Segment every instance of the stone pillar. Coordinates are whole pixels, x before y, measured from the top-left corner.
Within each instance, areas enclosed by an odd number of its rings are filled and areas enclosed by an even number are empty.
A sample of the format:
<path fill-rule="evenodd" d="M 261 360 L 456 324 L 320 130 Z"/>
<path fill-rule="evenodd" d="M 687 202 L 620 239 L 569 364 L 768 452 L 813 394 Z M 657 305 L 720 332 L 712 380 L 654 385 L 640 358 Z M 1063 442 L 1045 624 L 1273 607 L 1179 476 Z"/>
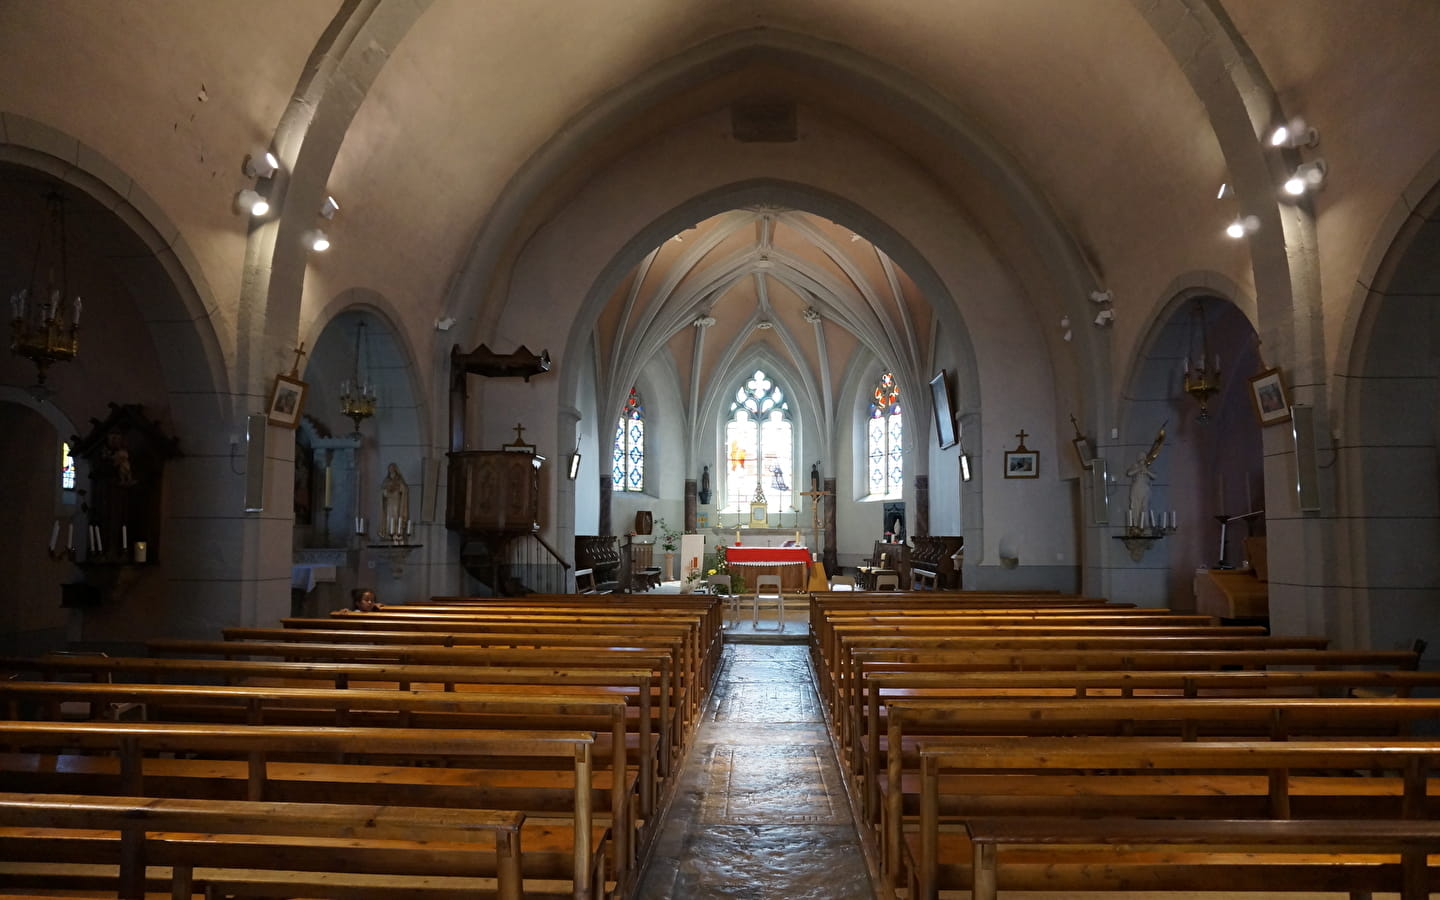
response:
<path fill-rule="evenodd" d="M 612 515 L 612 481 L 610 476 L 607 472 L 600 478 L 599 489 L 598 517 L 597 534 L 602 536 L 613 534 L 611 519 Z"/>
<path fill-rule="evenodd" d="M 837 570 L 837 536 L 836 509 L 837 489 L 835 477 L 825 478 L 824 489 L 829 495 L 824 505 L 824 549 L 822 558 L 827 574 L 834 574 Z"/>
<path fill-rule="evenodd" d="M 926 537 L 930 535 L 929 528 L 929 482 L 928 475 L 915 475 L 915 509 L 911 529 L 911 537 Z"/>
<path fill-rule="evenodd" d="M 698 492 L 697 483 L 695 479 L 686 479 L 684 483 L 684 509 L 683 516 L 684 522 L 682 532 L 687 533 L 696 533 L 698 503 L 697 496 Z"/>

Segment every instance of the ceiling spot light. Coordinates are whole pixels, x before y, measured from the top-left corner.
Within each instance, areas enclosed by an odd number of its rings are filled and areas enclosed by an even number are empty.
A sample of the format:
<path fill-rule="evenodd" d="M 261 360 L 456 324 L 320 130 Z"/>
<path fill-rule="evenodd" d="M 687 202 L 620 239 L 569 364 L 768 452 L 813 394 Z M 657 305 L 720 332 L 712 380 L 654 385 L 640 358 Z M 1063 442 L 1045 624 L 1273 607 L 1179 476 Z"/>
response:
<path fill-rule="evenodd" d="M 767 330 L 773 328 L 773 324 L 768 320 L 761 320 L 755 324 L 757 329 Z"/>
<path fill-rule="evenodd" d="M 317 229 L 306 233 L 305 238 L 307 244 L 310 249 L 315 252 L 324 252 L 330 248 L 331 243 L 328 237 L 323 230 Z"/>
<path fill-rule="evenodd" d="M 1306 125 L 1303 119 L 1297 118 L 1274 128 L 1269 135 L 1268 142 L 1272 147 L 1287 147 L 1291 148 L 1303 146 L 1313 147 L 1318 144 L 1319 139 L 1317 130 Z"/>
<path fill-rule="evenodd" d="M 236 212 L 247 213 L 253 216 L 265 216 L 270 210 L 270 205 L 267 199 L 254 189 L 243 189 L 237 193 L 235 200 Z"/>
<path fill-rule="evenodd" d="M 272 152 L 266 152 L 258 156 L 250 155 L 245 158 L 243 169 L 247 176 L 257 178 L 270 178 L 279 168 L 279 161 Z"/>
<path fill-rule="evenodd" d="M 1298 167 L 1293 175 L 1284 183 L 1283 188 L 1286 193 L 1292 196 L 1300 196 L 1310 191 L 1317 190 L 1323 187 L 1326 175 L 1326 167 L 1323 160 L 1316 160 Z"/>
<path fill-rule="evenodd" d="M 1228 197 L 1233 196 L 1234 192 L 1232 187 L 1227 183 L 1222 183 L 1219 188 L 1217 194 L 1217 199 L 1224 199 Z"/>
<path fill-rule="evenodd" d="M 327 196 L 319 212 L 320 216 L 327 220 L 332 220 L 340 208 L 338 202 L 331 196 Z"/>
<path fill-rule="evenodd" d="M 1236 239 L 1242 238 L 1251 233 L 1258 231 L 1260 223 L 1258 217 L 1251 215 L 1249 216 L 1239 217 L 1226 227 L 1225 232 L 1229 237 Z"/>

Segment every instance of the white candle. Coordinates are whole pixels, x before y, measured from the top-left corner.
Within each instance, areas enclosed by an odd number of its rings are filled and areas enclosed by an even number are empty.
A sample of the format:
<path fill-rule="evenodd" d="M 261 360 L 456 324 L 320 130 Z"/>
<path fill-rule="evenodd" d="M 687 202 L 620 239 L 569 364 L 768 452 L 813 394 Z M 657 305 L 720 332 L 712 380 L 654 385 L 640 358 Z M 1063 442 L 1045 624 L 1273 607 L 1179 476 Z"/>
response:
<path fill-rule="evenodd" d="M 128 549 L 129 545 L 128 540 L 128 528 L 126 525 L 122 525 L 122 549 Z"/>
<path fill-rule="evenodd" d="M 67 526 L 67 549 L 73 549 L 73 520 Z"/>
<path fill-rule="evenodd" d="M 1171 510 L 1170 515 L 1171 530 L 1178 530 L 1178 515 L 1175 510 Z"/>
<path fill-rule="evenodd" d="M 55 549 L 58 538 L 59 526 L 58 519 L 56 519 L 52 527 L 52 532 L 49 543 L 49 548 L 52 553 Z"/>
<path fill-rule="evenodd" d="M 391 535 L 395 534 L 395 521 L 394 517 L 387 517 L 387 533 Z"/>

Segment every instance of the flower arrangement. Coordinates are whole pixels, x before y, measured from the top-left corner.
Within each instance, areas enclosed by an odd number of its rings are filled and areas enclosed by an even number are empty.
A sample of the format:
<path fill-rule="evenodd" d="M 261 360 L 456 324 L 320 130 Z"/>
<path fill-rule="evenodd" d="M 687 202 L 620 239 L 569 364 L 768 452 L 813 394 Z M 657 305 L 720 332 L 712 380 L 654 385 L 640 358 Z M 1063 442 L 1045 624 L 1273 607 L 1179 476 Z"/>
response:
<path fill-rule="evenodd" d="M 743 577 L 740 573 L 729 568 L 723 550 L 716 550 L 705 554 L 701 566 L 693 571 L 687 576 L 686 581 L 693 588 L 699 582 L 715 575 L 728 575 L 730 579 L 730 594 L 737 594 L 742 593 L 744 589 L 744 582 Z"/>
<path fill-rule="evenodd" d="M 663 551 L 672 553 L 678 551 L 681 534 L 670 527 L 664 518 L 660 518 L 656 524 L 661 537 L 660 544 Z"/>

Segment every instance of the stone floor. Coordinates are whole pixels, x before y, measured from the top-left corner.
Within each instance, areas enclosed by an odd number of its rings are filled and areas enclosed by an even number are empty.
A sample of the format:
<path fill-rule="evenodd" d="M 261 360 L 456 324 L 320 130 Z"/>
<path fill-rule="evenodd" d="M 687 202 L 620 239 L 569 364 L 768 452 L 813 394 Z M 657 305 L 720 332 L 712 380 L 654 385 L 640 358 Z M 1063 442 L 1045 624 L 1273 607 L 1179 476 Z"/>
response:
<path fill-rule="evenodd" d="M 640 900 L 867 900 L 875 896 L 836 765 L 803 645 L 728 643 L 716 690 L 695 736 L 647 871 L 635 895 Z M 739 632 L 756 634 L 747 618 Z M 761 625 L 774 629 L 773 615 Z"/>

